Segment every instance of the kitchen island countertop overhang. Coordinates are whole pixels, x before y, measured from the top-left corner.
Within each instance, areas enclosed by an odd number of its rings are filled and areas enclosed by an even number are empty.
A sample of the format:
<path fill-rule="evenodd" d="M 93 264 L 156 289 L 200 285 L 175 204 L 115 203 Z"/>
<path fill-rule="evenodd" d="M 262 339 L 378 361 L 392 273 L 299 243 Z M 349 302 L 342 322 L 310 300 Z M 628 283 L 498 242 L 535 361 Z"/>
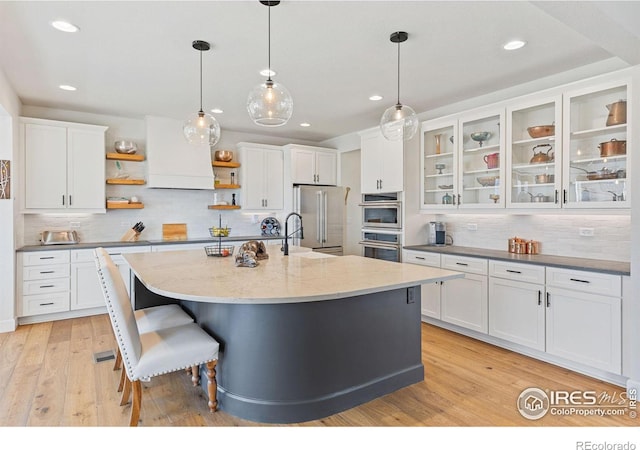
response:
<path fill-rule="evenodd" d="M 235 267 L 234 257 L 209 257 L 201 250 L 191 250 L 156 253 L 137 253 L 124 255 L 135 275 L 146 288 L 159 295 L 184 300 L 215 303 L 295 303 L 336 299 L 414 286 L 427 283 L 458 278 L 465 275 L 453 271 L 385 261 L 357 256 L 333 256 L 292 247 L 290 256 L 285 256 L 279 251 L 270 251 L 268 259 L 262 260 L 255 268 Z"/>
<path fill-rule="evenodd" d="M 124 255 L 136 276 L 134 299 L 136 308 L 178 301 L 195 319 L 198 324 L 220 342 L 220 358 L 217 370 L 219 408 L 232 415 L 257 422 L 276 423 L 297 423 L 329 416 L 424 380 L 421 343 L 421 284 L 463 277 L 463 273 L 355 256 L 333 256 L 292 248 L 288 257 L 275 250 L 255 268 L 235 267 L 234 257 L 207 257 L 204 251 L 193 250 Z"/>

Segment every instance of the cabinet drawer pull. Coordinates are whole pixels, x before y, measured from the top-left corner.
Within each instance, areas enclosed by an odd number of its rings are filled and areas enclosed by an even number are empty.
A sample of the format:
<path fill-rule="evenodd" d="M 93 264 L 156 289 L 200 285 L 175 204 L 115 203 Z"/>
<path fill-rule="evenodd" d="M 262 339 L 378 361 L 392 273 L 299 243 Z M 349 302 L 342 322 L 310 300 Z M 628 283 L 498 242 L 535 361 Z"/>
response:
<path fill-rule="evenodd" d="M 38 287 L 42 288 L 52 288 L 56 286 L 54 285 L 42 285 Z"/>
<path fill-rule="evenodd" d="M 49 270 L 51 271 L 41 271 L 38 273 L 43 274 L 48 274 L 55 273 L 55 271 L 53 270 Z"/>
<path fill-rule="evenodd" d="M 506 272 L 519 274 L 523 273 L 520 271 L 507 269 Z"/>
<path fill-rule="evenodd" d="M 587 284 L 591 282 L 587 280 L 576 279 L 574 278 L 570 278 L 570 281 L 578 282 L 583 283 L 587 283 Z"/>
<path fill-rule="evenodd" d="M 415 256 L 415 259 L 421 260 L 425 260 L 425 257 L 423 257 Z"/>
<path fill-rule="evenodd" d="M 464 266 L 468 266 L 468 264 L 466 263 L 456 262 L 456 265 Z"/>
<path fill-rule="evenodd" d="M 541 301 L 542 293 L 540 289 L 538 292 L 538 304 L 540 307 L 541 303 Z"/>
<path fill-rule="evenodd" d="M 54 256 L 48 256 L 44 257 L 39 257 L 40 260 L 45 260 L 54 259 Z"/>
<path fill-rule="evenodd" d="M 54 302 L 50 302 L 46 303 L 40 303 L 39 306 L 49 306 L 54 305 Z"/>

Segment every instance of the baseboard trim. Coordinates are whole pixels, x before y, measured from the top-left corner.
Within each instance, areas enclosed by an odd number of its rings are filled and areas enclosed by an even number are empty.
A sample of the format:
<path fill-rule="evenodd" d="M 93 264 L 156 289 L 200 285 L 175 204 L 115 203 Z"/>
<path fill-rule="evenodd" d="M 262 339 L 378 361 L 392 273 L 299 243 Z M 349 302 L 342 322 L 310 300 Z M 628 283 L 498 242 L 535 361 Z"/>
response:
<path fill-rule="evenodd" d="M 11 319 L 0 321 L 0 333 L 10 332 L 14 332 L 16 330 L 17 326 L 17 320 L 18 319 L 15 318 Z"/>

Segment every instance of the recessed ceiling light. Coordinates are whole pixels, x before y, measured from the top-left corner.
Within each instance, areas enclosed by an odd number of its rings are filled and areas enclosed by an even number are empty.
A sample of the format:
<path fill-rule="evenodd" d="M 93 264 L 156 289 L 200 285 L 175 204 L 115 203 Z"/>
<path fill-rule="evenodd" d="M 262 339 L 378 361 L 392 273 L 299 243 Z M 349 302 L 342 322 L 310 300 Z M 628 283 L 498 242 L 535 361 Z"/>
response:
<path fill-rule="evenodd" d="M 373 95 L 369 97 L 369 100 L 374 101 L 378 101 L 382 99 L 383 97 L 379 95 Z"/>
<path fill-rule="evenodd" d="M 307 122 L 300 123 L 300 126 L 303 127 L 310 127 L 311 125 L 311 124 Z"/>
<path fill-rule="evenodd" d="M 60 31 L 71 33 L 73 33 L 79 31 L 79 27 L 68 22 L 64 21 L 53 21 L 52 23 L 51 21 L 51 26 Z"/>
<path fill-rule="evenodd" d="M 270 76 L 275 76 L 276 74 L 277 73 L 273 70 L 268 69 L 264 69 L 260 71 L 260 75 L 267 77 Z"/>
<path fill-rule="evenodd" d="M 502 47 L 506 50 L 514 50 L 519 49 L 525 46 L 527 42 L 520 40 L 513 40 L 508 42 Z"/>
<path fill-rule="evenodd" d="M 219 108 L 214 108 L 210 110 L 212 111 L 210 112 L 217 114 L 219 114 L 223 113 L 223 110 Z"/>
<path fill-rule="evenodd" d="M 69 85 L 60 85 L 59 88 L 66 91 L 76 91 L 77 89 L 76 87 Z"/>

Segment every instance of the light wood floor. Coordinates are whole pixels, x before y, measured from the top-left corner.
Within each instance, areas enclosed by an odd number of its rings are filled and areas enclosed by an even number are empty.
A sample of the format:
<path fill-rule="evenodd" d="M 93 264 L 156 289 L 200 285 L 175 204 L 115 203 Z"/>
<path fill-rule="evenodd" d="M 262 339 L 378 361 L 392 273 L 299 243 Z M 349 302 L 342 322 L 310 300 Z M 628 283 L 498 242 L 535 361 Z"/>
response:
<path fill-rule="evenodd" d="M 638 419 L 624 417 L 583 417 L 575 415 L 553 416 L 549 414 L 537 421 L 525 420 L 516 409 L 516 400 L 522 390 L 529 387 L 556 390 L 590 390 L 620 395 L 624 389 L 432 326 L 423 324 L 422 350 L 425 373 L 424 381 L 349 410 L 323 419 L 295 425 L 321 427 L 402 426 L 406 427 L 423 426 L 453 427 L 458 426 L 598 426 L 638 426 Z M 131 405 L 121 407 L 116 389 L 120 372 L 112 371 L 113 361 L 94 363 L 92 354 L 116 348 L 107 314 L 91 317 L 22 326 L 12 333 L 0 333 L 0 426 L 126 426 Z M 140 426 L 255 426 L 262 425 L 234 417 L 222 411 L 212 414 L 208 412 L 206 399 L 201 389 L 192 387 L 188 376 L 182 372 L 155 378 L 144 387 Z"/>

